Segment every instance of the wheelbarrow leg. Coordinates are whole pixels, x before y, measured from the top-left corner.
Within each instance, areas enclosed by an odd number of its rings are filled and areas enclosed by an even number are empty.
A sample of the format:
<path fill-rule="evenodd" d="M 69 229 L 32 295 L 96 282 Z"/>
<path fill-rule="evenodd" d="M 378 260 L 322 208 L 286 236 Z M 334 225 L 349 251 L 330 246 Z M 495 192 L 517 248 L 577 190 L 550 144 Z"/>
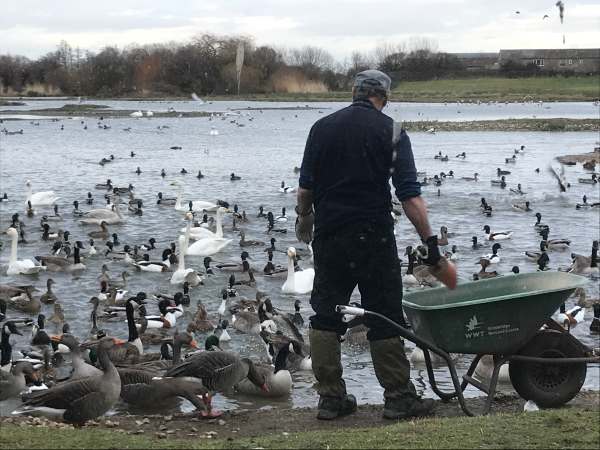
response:
<path fill-rule="evenodd" d="M 480 360 L 484 355 L 482 354 L 477 354 L 470 365 L 468 370 L 464 376 L 463 374 L 463 380 L 461 384 L 461 390 L 464 391 L 468 385 L 469 384 L 473 384 L 469 381 L 472 380 L 472 376 Z"/>
<path fill-rule="evenodd" d="M 501 367 L 508 359 L 495 356 L 493 357 L 494 363 L 494 368 L 490 382 L 489 386 L 489 390 L 488 394 L 484 408 L 481 413 L 483 415 L 487 415 L 489 412 L 495 395 L 500 371 Z"/>
<path fill-rule="evenodd" d="M 501 366 L 509 359 L 507 358 L 500 358 L 495 355 L 493 356 L 494 366 L 489 384 L 486 385 L 485 383 L 475 379 L 471 376 L 475 366 L 479 360 L 484 355 L 478 355 L 474 360 L 467 374 L 463 375 L 463 381 L 462 385 L 470 384 L 488 395 L 483 408 L 480 413 L 482 415 L 486 415 L 489 413 L 495 394 Z"/>
<path fill-rule="evenodd" d="M 423 350 L 426 366 L 429 379 L 430 385 L 435 394 L 443 401 L 446 402 L 459 395 L 455 392 L 451 393 L 447 393 L 440 390 L 437 385 L 435 378 L 435 374 L 433 370 L 431 359 L 429 353 L 430 352 L 426 349 Z"/>

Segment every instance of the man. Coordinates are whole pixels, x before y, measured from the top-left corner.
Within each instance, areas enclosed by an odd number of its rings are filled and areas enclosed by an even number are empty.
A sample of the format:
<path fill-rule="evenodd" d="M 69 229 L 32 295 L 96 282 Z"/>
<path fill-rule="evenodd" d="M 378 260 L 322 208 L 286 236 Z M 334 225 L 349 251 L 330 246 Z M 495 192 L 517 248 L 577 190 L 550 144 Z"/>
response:
<path fill-rule="evenodd" d="M 354 289 L 358 284 L 363 308 L 381 313 L 400 324 L 405 324 L 402 309 L 402 280 L 394 233 L 389 179 L 392 178 L 396 196 L 402 203 L 404 211 L 428 249 L 427 265 L 435 265 L 441 260 L 436 238 L 431 232 L 425 203 L 422 199 L 409 138 L 405 131 L 395 126 L 392 119 L 381 112 L 387 102 L 391 81 L 387 75 L 377 70 L 367 70 L 356 75 L 353 90 L 353 104 L 317 121 L 310 130 L 301 167 L 298 195 L 296 233 L 299 240 L 307 243 L 313 240 L 314 259 L 316 272 L 310 304 L 315 313 L 310 319 L 310 337 L 312 365 L 320 397 L 317 418 L 328 420 L 356 411 L 356 398 L 347 393 L 342 375 L 340 338 L 348 328 L 334 308 L 338 304 L 347 304 Z M 384 322 L 365 319 L 376 377 L 385 390 L 384 418 L 397 419 L 427 415 L 433 407 L 433 400 L 420 400 L 410 379 L 410 365 L 396 329 Z"/>

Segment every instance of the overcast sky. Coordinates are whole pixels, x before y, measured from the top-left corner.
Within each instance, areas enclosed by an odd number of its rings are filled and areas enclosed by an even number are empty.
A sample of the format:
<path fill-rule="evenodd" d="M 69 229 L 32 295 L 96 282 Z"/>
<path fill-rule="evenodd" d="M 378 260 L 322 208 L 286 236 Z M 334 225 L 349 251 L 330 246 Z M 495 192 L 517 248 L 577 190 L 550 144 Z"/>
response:
<path fill-rule="evenodd" d="M 257 45 L 268 44 L 280 47 L 320 46 L 326 49 L 340 62 L 354 51 L 368 51 L 383 42 L 395 43 L 405 41 L 414 36 L 428 37 L 437 41 L 440 50 L 451 52 L 497 51 L 502 48 L 561 48 L 563 33 L 569 48 L 600 47 L 600 2 L 596 0 L 565 0 L 564 24 L 560 23 L 555 0 L 496 1 L 492 0 L 221 0 L 103 0 L 98 2 L 85 0 L 2 0 L 0 7 L 0 53 L 19 54 L 34 58 L 53 50 L 62 39 L 73 46 L 96 51 L 107 45 L 123 46 L 133 43 L 143 44 L 172 41 L 186 41 L 196 35 L 207 32 L 218 34 L 253 36 Z"/>

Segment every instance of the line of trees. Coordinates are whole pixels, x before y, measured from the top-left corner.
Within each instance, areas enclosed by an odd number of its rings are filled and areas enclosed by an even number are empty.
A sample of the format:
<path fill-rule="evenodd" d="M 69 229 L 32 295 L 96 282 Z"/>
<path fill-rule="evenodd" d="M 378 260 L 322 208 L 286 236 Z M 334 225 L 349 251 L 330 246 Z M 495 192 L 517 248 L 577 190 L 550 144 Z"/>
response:
<path fill-rule="evenodd" d="M 237 87 L 235 64 L 237 46 L 242 42 L 245 48 L 245 58 L 241 81 L 241 93 L 308 92 L 349 90 L 353 76 L 359 71 L 369 68 L 377 68 L 391 74 L 394 80 L 424 80 L 465 75 L 466 69 L 457 57 L 438 51 L 435 42 L 424 39 L 414 39 L 399 45 L 382 44 L 369 54 L 356 52 L 346 61 L 338 64 L 325 49 L 309 46 L 297 49 L 279 49 L 269 46 L 256 46 L 251 38 L 220 36 L 205 34 L 184 43 L 133 45 L 124 48 L 106 47 L 97 53 L 74 48 L 63 40 L 55 51 L 33 60 L 20 56 L 0 55 L 0 95 L 18 95 L 55 94 L 102 97 L 131 96 L 188 95 L 194 91 L 199 95 L 214 95 L 235 93 Z"/>

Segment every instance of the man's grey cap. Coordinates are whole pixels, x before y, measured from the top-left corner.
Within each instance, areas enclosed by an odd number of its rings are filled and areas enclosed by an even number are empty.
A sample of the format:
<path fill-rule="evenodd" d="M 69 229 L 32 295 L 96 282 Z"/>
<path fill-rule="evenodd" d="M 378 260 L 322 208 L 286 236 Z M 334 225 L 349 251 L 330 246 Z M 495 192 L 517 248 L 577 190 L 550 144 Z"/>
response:
<path fill-rule="evenodd" d="M 386 93 L 390 91 L 391 83 L 390 77 L 386 74 L 378 70 L 370 69 L 358 73 L 355 78 L 353 86 L 358 89 L 378 88 L 386 92 Z"/>

